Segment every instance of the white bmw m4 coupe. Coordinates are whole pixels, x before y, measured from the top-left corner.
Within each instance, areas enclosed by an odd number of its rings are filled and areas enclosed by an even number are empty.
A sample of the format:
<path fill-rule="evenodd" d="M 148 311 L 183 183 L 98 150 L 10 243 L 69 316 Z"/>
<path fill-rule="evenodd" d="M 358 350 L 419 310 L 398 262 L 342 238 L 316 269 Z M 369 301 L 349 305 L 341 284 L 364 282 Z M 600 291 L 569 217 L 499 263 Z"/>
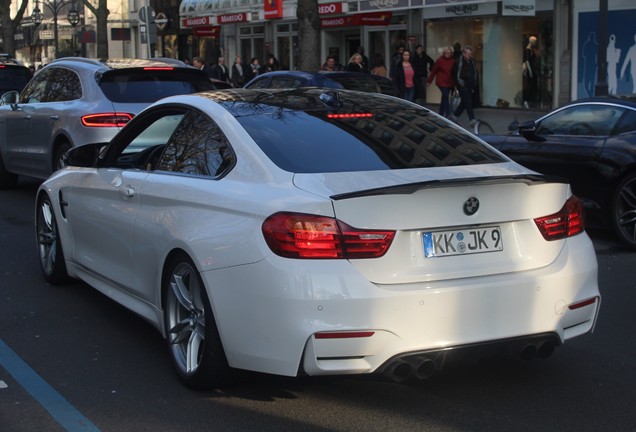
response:
<path fill-rule="evenodd" d="M 582 205 L 565 181 L 544 176 L 524 168 L 463 129 L 420 106 L 391 96 L 330 89 L 305 88 L 301 89 L 226 90 L 170 97 L 155 103 L 133 119 L 108 143 L 87 144 L 70 150 L 65 157 L 66 168 L 54 173 L 38 190 L 36 212 L 37 247 L 44 276 L 53 285 L 78 278 L 151 322 L 165 338 L 178 376 L 192 389 L 225 386 L 243 369 L 281 375 L 384 374 L 397 381 L 431 376 L 454 356 L 515 352 L 525 357 L 546 356 L 569 339 L 593 331 L 600 306 L 596 255 L 585 229 Z"/>

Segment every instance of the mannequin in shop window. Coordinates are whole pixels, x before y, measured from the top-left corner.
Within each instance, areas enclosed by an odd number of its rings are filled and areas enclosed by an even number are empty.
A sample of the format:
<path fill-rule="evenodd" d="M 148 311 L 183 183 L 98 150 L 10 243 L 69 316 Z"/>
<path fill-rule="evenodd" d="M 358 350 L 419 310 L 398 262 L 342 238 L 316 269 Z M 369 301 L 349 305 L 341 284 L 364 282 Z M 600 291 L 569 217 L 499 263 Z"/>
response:
<path fill-rule="evenodd" d="M 523 108 L 529 108 L 535 106 L 539 98 L 538 80 L 540 71 L 540 54 L 537 46 L 538 42 L 537 37 L 533 36 L 529 36 L 528 43 L 524 51 L 524 60 L 522 65 L 523 77 Z"/>

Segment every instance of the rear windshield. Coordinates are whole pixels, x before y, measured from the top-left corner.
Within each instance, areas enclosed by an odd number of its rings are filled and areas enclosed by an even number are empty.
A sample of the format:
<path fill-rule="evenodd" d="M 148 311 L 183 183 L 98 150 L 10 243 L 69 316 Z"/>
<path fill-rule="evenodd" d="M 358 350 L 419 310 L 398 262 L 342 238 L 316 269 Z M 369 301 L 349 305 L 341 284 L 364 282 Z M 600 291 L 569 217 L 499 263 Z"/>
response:
<path fill-rule="evenodd" d="M 113 102 L 124 103 L 151 103 L 165 97 L 181 94 L 186 94 L 215 89 L 204 73 L 195 69 L 182 69 L 168 70 L 115 70 L 104 73 L 99 84 L 106 97 Z"/>
<path fill-rule="evenodd" d="M 25 87 L 27 83 L 30 79 L 31 75 L 27 68 L 19 67 L 9 67 L 0 65 L 0 88 L 8 91 L 11 90 L 21 91 Z"/>
<path fill-rule="evenodd" d="M 502 156 L 461 129 L 452 127 L 448 122 L 422 109 L 400 108 L 364 111 L 370 117 L 360 117 L 335 119 L 327 118 L 327 112 L 276 110 L 264 114 L 245 116 L 237 119 L 271 160 L 283 170 L 296 173 L 346 172 L 471 165 L 504 162 Z"/>
<path fill-rule="evenodd" d="M 362 74 L 358 74 L 358 76 L 340 76 L 333 74 L 329 78 L 336 81 L 342 85 L 345 89 L 352 90 L 367 92 L 378 92 L 378 88 L 374 80 L 369 76 Z"/>

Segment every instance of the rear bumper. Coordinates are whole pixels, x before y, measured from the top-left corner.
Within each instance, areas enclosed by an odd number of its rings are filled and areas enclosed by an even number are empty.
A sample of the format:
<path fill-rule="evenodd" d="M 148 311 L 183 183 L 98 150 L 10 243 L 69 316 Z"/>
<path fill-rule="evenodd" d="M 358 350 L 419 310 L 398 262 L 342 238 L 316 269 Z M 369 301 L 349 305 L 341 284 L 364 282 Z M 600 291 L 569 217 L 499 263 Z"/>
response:
<path fill-rule="evenodd" d="M 579 235 L 568 240 L 557 260 L 543 268 L 515 273 L 435 282 L 378 286 L 369 282 L 347 261 L 310 261 L 273 258 L 246 266 L 203 273 L 229 364 L 238 368 L 292 376 L 297 374 L 300 368 L 309 375 L 352 374 L 380 372 L 399 359 L 410 358 L 426 353 L 445 353 L 465 346 L 489 345 L 494 341 L 531 339 L 547 334 L 555 346 L 570 338 L 593 330 L 600 305 L 596 257 L 588 235 Z M 346 337 L 324 337 L 325 333 L 361 332 L 365 334 L 350 334 Z M 574 309 L 569 307 L 589 298 L 594 301 Z"/>

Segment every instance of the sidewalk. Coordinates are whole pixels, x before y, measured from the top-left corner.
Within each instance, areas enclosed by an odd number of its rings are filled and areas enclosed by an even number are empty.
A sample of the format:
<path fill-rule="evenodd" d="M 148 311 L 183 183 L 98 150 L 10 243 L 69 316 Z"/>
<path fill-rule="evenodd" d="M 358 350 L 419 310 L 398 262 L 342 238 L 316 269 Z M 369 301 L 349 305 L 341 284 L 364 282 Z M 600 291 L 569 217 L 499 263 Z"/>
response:
<path fill-rule="evenodd" d="M 515 108 L 509 108 L 505 109 L 499 108 L 482 107 L 474 109 L 476 119 L 487 122 L 494 130 L 495 134 L 506 134 L 509 132 L 508 127 L 512 122 L 516 121 L 520 123 L 531 120 L 535 120 L 545 115 L 549 111 Z M 459 119 L 459 124 L 472 132 L 473 128 L 469 126 L 469 121 L 467 113 L 465 111 Z M 439 105 L 433 104 L 424 105 L 435 112 L 439 112 Z"/>

